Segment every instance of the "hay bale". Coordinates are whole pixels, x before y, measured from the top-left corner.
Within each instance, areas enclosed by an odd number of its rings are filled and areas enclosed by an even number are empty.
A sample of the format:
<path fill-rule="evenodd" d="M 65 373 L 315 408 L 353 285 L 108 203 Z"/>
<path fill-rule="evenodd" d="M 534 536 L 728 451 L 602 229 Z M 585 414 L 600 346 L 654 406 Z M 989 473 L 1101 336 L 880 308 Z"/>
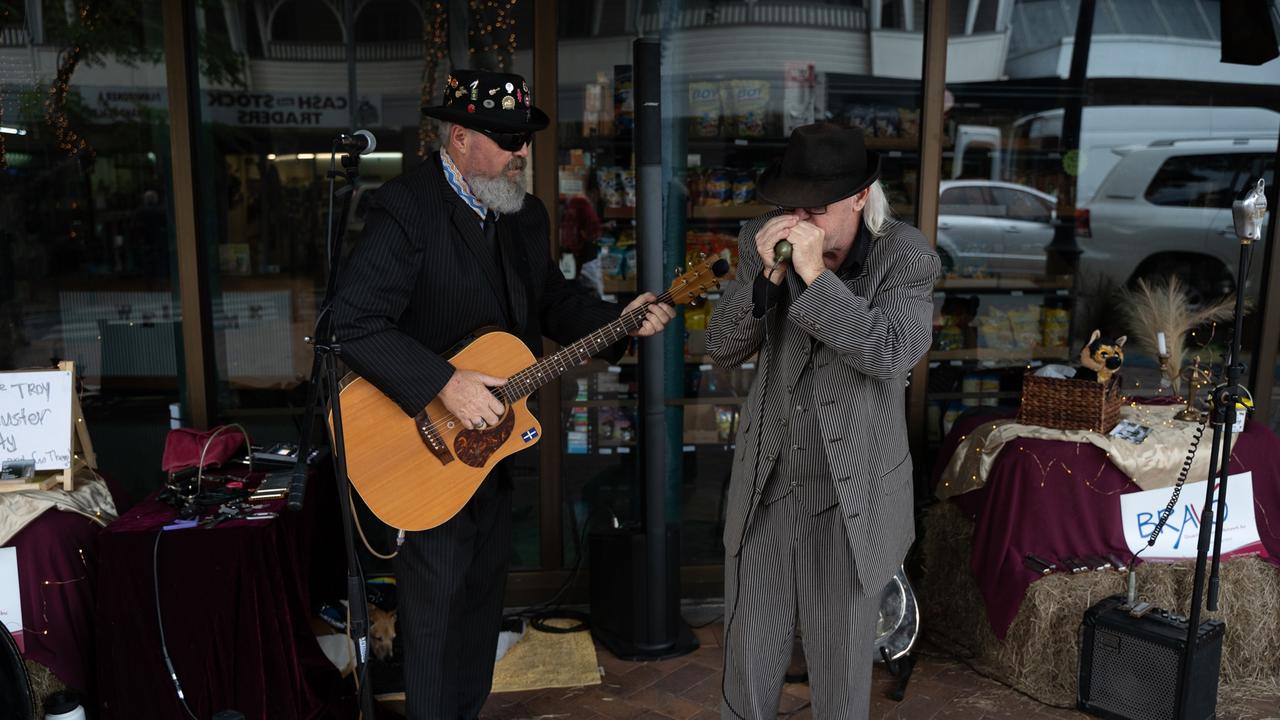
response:
<path fill-rule="evenodd" d="M 52 671 L 40 663 L 28 659 L 23 661 L 26 667 L 31 687 L 32 696 L 36 707 L 38 716 L 42 718 L 44 714 L 42 710 L 45 699 L 55 692 L 69 689 Z"/>
<path fill-rule="evenodd" d="M 953 503 L 939 503 L 928 510 L 923 525 L 922 547 L 924 570 L 921 598 L 924 631 L 936 643 L 966 657 L 978 670 L 1009 684 L 1035 698 L 1054 705 L 1075 705 L 1077 689 L 1078 631 L 1084 611 L 1104 597 L 1126 591 L 1125 577 L 1118 573 L 1052 574 L 1032 584 L 1003 642 L 991 630 L 982 599 L 970 569 L 973 525 Z M 1263 697 L 1280 699 L 1280 591 L 1280 569 L 1253 556 L 1224 563 L 1221 569 L 1222 587 L 1219 612 L 1205 615 L 1223 619 L 1227 625 L 1220 676 L 1219 699 L 1224 713 L 1234 704 Z M 1147 563 L 1139 571 L 1140 596 L 1160 607 L 1186 611 L 1192 590 L 1194 563 Z"/>

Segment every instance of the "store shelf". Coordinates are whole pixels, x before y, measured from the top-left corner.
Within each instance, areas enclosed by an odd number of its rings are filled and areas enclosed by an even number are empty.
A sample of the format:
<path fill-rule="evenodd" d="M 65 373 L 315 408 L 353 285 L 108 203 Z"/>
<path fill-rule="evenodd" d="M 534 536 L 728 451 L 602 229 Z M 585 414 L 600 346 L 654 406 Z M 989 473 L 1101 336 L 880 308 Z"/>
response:
<path fill-rule="evenodd" d="M 935 291 L 1001 291 L 1058 292 L 1062 294 L 1068 294 L 1073 285 L 1071 276 L 1053 276 L 1043 277 L 1021 276 L 995 276 L 980 278 L 969 278 L 947 277 L 940 279 L 935 285 Z"/>
<path fill-rule="evenodd" d="M 711 405 L 739 405 L 745 403 L 746 397 L 734 396 L 717 397 L 711 396 L 705 396 L 703 397 L 674 399 L 666 400 L 664 404 L 668 406 Z"/>
<path fill-rule="evenodd" d="M 973 392 L 932 392 L 927 394 L 927 399 L 932 400 L 952 400 L 972 398 L 997 399 L 1021 399 L 1021 393 L 1012 391 L 1002 392 L 985 392 L 975 391 Z"/>
<path fill-rule="evenodd" d="M 601 407 L 636 406 L 638 403 L 638 399 L 633 397 L 621 397 L 610 399 L 582 400 L 567 400 L 563 401 L 563 406 L 568 408 L 581 407 Z"/>
<path fill-rule="evenodd" d="M 952 350 L 931 350 L 928 354 L 928 361 L 1024 361 L 1029 362 L 1035 360 L 1070 360 L 1069 350 L 1065 348 L 1048 348 L 1036 346 L 1028 348 L 1000 349 L 994 348 L 968 348 Z"/>
<path fill-rule="evenodd" d="M 773 206 L 760 204 L 747 204 L 743 205 L 713 206 L 691 206 L 687 216 L 694 219 L 720 220 L 741 219 L 751 219 L 775 209 Z M 604 208 L 604 219 L 633 219 L 635 215 L 635 207 Z"/>
<path fill-rule="evenodd" d="M 713 359 L 708 355 L 700 356 L 685 356 L 684 360 L 685 364 L 710 365 L 714 364 Z M 630 355 L 622 357 L 617 365 L 633 365 L 637 364 L 637 356 Z M 754 369 L 755 365 L 754 356 L 739 366 L 744 369 Z"/>

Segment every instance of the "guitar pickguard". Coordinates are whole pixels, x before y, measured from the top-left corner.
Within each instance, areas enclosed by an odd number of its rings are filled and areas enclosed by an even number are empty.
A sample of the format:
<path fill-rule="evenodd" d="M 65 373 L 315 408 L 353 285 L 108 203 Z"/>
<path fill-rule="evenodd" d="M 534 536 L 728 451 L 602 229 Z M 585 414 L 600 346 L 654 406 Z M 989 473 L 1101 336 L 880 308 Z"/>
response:
<path fill-rule="evenodd" d="M 497 426 L 483 430 L 460 430 L 454 441 L 454 450 L 457 457 L 468 466 L 479 468 L 483 467 L 491 456 L 502 446 L 511 435 L 514 427 L 515 411 L 508 411 Z"/>

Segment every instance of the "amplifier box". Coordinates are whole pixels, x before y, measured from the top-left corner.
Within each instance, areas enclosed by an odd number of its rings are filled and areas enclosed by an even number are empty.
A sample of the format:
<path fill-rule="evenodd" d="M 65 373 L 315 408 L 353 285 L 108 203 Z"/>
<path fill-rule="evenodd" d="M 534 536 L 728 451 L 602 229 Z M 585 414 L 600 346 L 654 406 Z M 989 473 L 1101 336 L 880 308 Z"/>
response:
<path fill-rule="evenodd" d="M 1116 595 L 1103 600 L 1085 612 L 1080 633 L 1078 708 L 1093 715 L 1118 720 L 1207 720 L 1215 717 L 1217 690 L 1225 625 L 1216 619 L 1202 622 L 1190 655 L 1191 671 L 1189 689 L 1182 686 L 1181 665 L 1187 640 L 1187 620 L 1166 610 L 1152 609 L 1140 617 L 1132 616 L 1124 595 Z"/>

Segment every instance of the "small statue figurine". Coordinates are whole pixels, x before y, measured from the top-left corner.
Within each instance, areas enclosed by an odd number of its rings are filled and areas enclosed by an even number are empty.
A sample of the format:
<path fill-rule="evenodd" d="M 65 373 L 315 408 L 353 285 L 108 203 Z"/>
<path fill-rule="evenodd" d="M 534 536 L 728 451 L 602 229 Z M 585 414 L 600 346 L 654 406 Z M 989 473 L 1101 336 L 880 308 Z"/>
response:
<path fill-rule="evenodd" d="M 1095 329 L 1088 342 L 1082 349 L 1079 357 L 1081 366 L 1075 375 L 1076 379 L 1094 380 L 1105 385 L 1121 367 L 1124 359 L 1123 347 L 1128 336 L 1121 336 L 1114 339 L 1102 337 L 1100 331 Z"/>

